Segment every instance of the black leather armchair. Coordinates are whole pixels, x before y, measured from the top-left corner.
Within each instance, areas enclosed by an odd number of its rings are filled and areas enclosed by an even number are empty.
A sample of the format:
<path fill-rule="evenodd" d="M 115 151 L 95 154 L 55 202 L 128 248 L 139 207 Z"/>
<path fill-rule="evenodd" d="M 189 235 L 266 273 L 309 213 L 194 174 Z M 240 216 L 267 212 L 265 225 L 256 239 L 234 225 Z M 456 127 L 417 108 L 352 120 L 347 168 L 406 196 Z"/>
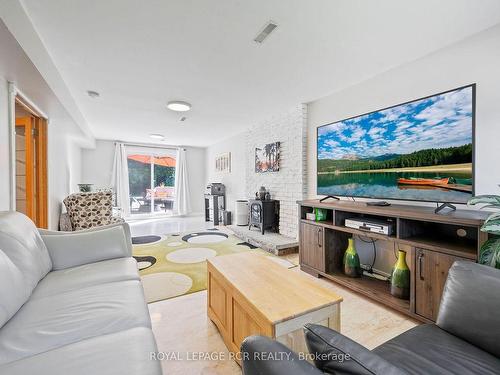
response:
<path fill-rule="evenodd" d="M 500 270 L 470 262 L 455 262 L 449 272 L 444 291 L 436 324 L 422 324 L 396 337 L 371 351 L 337 332 L 322 326 L 310 324 L 304 327 L 306 342 L 310 353 L 306 359 L 305 353 L 293 353 L 285 346 L 266 337 L 260 336 L 251 336 L 244 340 L 241 349 L 243 357 L 243 375 L 267 374 L 274 375 L 360 374 L 365 375 L 420 374 L 424 375 L 441 374 L 500 374 Z M 313 360 L 315 366 L 305 360 Z"/>

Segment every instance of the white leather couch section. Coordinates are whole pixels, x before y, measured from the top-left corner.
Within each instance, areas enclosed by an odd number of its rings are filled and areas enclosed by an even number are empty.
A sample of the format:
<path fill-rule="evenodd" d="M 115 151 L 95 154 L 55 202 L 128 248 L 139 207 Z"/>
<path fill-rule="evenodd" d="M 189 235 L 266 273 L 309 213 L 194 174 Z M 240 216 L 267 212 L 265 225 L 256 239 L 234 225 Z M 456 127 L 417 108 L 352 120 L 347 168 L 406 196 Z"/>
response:
<path fill-rule="evenodd" d="M 84 288 L 46 297 L 30 299 L 0 331 L 0 363 L 9 362 L 99 335 L 113 333 L 136 327 L 151 327 L 150 320 L 140 281 L 130 280 L 131 281 L 113 282 Z"/>
<path fill-rule="evenodd" d="M 52 270 L 59 270 L 95 262 L 123 257 L 132 257 L 132 247 L 129 226 L 122 223 L 118 223 L 105 226 L 74 232 L 63 232 L 43 230 L 39 231 L 50 256 L 52 263 Z"/>
<path fill-rule="evenodd" d="M 0 213 L 0 249 L 9 257 L 12 262 L 21 272 L 24 280 L 23 293 L 27 292 L 30 294 L 39 282 L 52 268 L 52 263 L 46 247 L 33 222 L 24 215 L 12 212 Z"/>
<path fill-rule="evenodd" d="M 150 360 L 149 353 L 156 351 L 156 344 L 152 332 L 145 328 L 135 328 L 108 335 L 95 337 L 30 357 L 20 361 L 16 361 L 0 367 L 0 374 L 5 375 L 29 375 L 33 374 L 48 375 L 124 375 L 128 374 L 155 375 L 161 374 L 159 367 L 159 362 Z"/>
<path fill-rule="evenodd" d="M 0 320 L 0 326 L 6 323 L 18 310 L 25 302 L 29 298 L 31 291 L 26 285 L 23 275 L 19 268 L 15 265 L 7 255 L 0 250 Z"/>
<path fill-rule="evenodd" d="M 122 223 L 80 232 L 58 232 L 38 231 L 30 220 L 22 214 L 3 211 L 0 215 L 0 374 L 129 374 L 161 374 L 160 362 L 151 360 L 151 353 L 157 350 L 135 260 L 131 256 L 131 242 L 128 224 Z"/>
<path fill-rule="evenodd" d="M 103 284 L 104 283 L 131 280 L 140 280 L 137 270 L 137 264 L 134 258 L 127 257 L 87 264 L 80 266 L 50 272 L 45 278 L 41 280 L 33 292 L 31 298 L 35 298 L 44 297 L 86 287 Z"/>

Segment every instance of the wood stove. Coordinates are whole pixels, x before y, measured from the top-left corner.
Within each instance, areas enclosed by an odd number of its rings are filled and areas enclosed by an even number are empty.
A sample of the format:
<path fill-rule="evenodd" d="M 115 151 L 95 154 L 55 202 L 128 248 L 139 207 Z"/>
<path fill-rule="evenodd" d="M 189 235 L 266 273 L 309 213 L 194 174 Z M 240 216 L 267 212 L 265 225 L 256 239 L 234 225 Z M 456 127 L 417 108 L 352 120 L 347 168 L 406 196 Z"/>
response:
<path fill-rule="evenodd" d="M 275 232 L 279 232 L 279 201 L 275 200 L 249 200 L 249 230 L 254 226 L 260 229 L 263 235 L 266 229 L 270 229 Z"/>

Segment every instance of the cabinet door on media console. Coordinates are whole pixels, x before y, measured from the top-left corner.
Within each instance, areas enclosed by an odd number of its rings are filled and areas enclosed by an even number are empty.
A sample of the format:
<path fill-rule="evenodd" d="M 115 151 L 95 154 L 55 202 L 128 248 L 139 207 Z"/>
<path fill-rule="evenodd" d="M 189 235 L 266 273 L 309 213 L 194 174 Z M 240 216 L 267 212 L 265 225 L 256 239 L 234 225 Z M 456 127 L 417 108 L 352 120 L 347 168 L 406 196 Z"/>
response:
<path fill-rule="evenodd" d="M 323 272 L 325 271 L 325 261 L 324 238 L 324 228 L 317 225 L 305 223 L 300 223 L 300 263 Z"/>
<path fill-rule="evenodd" d="M 458 260 L 471 260 L 463 258 L 428 250 L 420 249 L 416 249 L 416 264 L 415 268 L 416 272 L 415 283 L 416 287 L 415 292 L 415 313 L 436 322 L 442 294 L 449 269 L 454 262 Z"/>

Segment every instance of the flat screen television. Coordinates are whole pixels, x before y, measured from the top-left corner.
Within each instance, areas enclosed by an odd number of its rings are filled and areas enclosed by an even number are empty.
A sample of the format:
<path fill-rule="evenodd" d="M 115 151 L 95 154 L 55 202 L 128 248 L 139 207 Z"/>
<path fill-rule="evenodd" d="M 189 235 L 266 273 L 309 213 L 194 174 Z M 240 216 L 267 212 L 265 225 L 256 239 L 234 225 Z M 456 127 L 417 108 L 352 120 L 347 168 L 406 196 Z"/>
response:
<path fill-rule="evenodd" d="M 324 195 L 450 203 L 466 203 L 474 192 L 474 139 L 475 117 L 475 84 L 462 87 L 376 111 L 321 126 L 317 130 L 317 195 Z"/>

